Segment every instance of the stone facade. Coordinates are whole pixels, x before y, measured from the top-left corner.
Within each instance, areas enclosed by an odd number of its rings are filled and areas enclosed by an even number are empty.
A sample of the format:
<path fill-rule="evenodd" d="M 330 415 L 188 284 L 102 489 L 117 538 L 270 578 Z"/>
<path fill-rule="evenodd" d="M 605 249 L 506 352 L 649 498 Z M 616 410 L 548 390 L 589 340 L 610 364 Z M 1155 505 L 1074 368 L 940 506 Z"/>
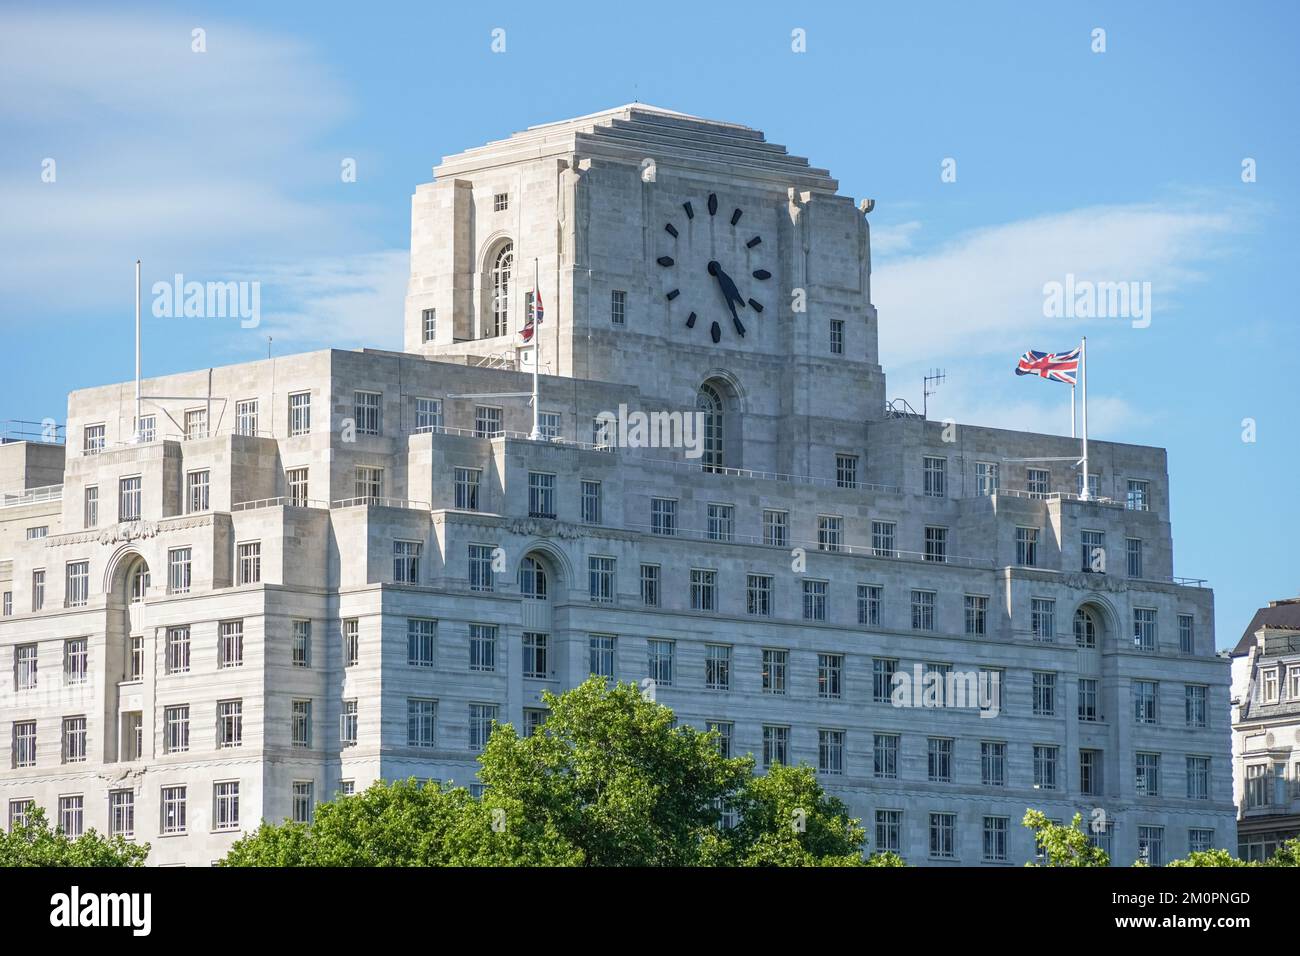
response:
<path fill-rule="evenodd" d="M 543 127 L 446 159 L 414 197 L 405 352 L 329 350 L 145 380 L 144 439 L 136 443 L 133 382 L 76 391 L 69 397 L 62 489 L 46 490 L 51 447 L 22 443 L 0 447 L 0 475 L 14 476 L 0 513 L 0 589 L 9 594 L 0 652 L 14 676 L 0 680 L 0 729 L 14 737 L 0 795 L 14 814 L 33 801 L 101 830 L 122 826 L 129 796 L 135 837 L 153 843 L 152 862 L 206 864 L 260 820 L 307 814 L 313 802 L 384 777 L 474 782 L 476 748 L 492 717 L 526 728 L 542 717 L 540 696 L 599 672 L 646 684 L 686 722 L 724 725 L 733 753 L 811 763 L 868 827 L 871 850 L 896 847 L 913 863 L 1022 864 L 1034 851 L 1019 822 L 1027 806 L 1110 822 L 1104 839 L 1119 863 L 1184 855 L 1191 845 L 1235 846 L 1225 662 L 1214 655 L 1212 592 L 1174 577 L 1165 453 L 1160 449 L 1093 441 L 1094 498 L 1081 501 L 1070 462 L 1016 462 L 1075 456 L 1079 443 L 1066 438 L 935 422 L 887 408 L 870 289 L 869 223 L 830 177 L 746 128 L 635 105 Z M 892 707 L 889 667 L 997 673 L 998 709 Z M 594 419 L 625 411 L 701 413 L 704 447 L 613 447 Z M 534 265 L 547 315 L 539 330 L 543 440 L 531 440 L 531 355 L 516 346 Z M 735 281 L 741 336 L 711 262 Z"/>

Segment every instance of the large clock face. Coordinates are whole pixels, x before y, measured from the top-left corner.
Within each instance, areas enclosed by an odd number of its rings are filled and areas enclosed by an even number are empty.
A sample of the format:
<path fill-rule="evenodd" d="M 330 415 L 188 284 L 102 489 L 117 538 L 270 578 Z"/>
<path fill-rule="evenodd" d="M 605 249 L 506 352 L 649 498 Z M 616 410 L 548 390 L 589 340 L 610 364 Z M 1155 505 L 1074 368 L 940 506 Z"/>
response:
<path fill-rule="evenodd" d="M 697 280 L 702 277 L 711 291 L 702 301 L 689 303 L 684 322 L 687 328 L 707 328 L 713 342 L 718 343 L 722 339 L 724 325 L 730 327 L 736 336 L 743 338 L 746 334 L 746 319 L 762 314 L 765 308 L 760 299 L 764 284 L 773 277 L 768 270 L 752 266 L 753 251 L 762 245 L 762 235 L 750 234 L 740 226 L 744 210 L 737 205 L 730 214 L 728 225 L 718 224 L 709 234 L 708 251 L 700 252 L 701 242 L 691 243 L 671 219 L 664 224 L 672 253 L 659 256 L 656 261 L 669 277 L 665 297 L 671 304 L 682 295 L 682 287 L 701 288 Z M 698 213 L 691 200 L 682 203 L 681 223 L 688 232 Z M 709 217 L 717 217 L 720 202 L 716 193 L 709 193 L 705 205 Z"/>

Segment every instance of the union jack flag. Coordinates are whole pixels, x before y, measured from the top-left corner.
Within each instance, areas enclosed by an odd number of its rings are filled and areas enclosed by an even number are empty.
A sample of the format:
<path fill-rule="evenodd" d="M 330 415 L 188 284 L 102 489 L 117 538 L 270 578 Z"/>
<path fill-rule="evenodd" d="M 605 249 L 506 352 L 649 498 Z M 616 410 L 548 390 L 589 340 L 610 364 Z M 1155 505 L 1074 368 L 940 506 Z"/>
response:
<path fill-rule="evenodd" d="M 1076 375 L 1079 367 L 1081 347 L 1077 347 L 1069 351 L 1058 353 L 1050 353 L 1033 350 L 1028 351 L 1020 357 L 1015 371 L 1017 375 L 1034 375 L 1072 385 L 1076 384 Z"/>
<path fill-rule="evenodd" d="M 534 290 L 531 313 L 528 317 L 524 326 L 519 333 L 525 343 L 531 342 L 536 325 L 540 325 L 543 321 L 544 310 L 540 290 Z"/>

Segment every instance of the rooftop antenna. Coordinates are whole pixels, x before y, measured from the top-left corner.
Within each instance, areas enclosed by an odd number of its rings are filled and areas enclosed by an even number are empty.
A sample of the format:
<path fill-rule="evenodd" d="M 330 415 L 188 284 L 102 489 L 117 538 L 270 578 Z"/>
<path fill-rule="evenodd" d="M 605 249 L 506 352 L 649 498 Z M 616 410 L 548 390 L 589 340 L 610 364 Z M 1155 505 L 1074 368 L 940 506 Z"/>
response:
<path fill-rule="evenodd" d="M 272 358 L 272 336 L 268 335 L 267 339 L 268 343 L 268 359 Z"/>
<path fill-rule="evenodd" d="M 928 397 L 937 392 L 937 387 L 946 381 L 946 374 L 945 370 L 939 369 L 931 369 L 929 373 L 923 376 L 923 418 L 928 418 Z"/>

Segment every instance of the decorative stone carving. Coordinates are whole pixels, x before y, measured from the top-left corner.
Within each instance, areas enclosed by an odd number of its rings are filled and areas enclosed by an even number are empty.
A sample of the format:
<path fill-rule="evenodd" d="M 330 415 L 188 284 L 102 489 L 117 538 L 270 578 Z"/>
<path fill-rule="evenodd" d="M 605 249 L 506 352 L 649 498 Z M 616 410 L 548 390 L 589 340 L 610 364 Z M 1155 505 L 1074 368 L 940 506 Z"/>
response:
<path fill-rule="evenodd" d="M 557 537 L 563 539 L 576 539 L 586 536 L 588 532 L 584 527 L 549 519 L 514 519 L 506 527 L 511 533 L 528 536 L 547 537 Z"/>
<path fill-rule="evenodd" d="M 158 523 L 152 521 L 140 520 L 141 521 L 125 522 L 104 530 L 97 537 L 98 543 L 106 545 L 113 544 L 155 537 L 159 531 Z"/>
<path fill-rule="evenodd" d="M 1077 572 L 1064 575 L 1065 582 L 1069 587 L 1082 590 L 1105 591 L 1115 593 L 1126 592 L 1128 588 L 1127 580 L 1107 574 L 1096 574 Z"/>

